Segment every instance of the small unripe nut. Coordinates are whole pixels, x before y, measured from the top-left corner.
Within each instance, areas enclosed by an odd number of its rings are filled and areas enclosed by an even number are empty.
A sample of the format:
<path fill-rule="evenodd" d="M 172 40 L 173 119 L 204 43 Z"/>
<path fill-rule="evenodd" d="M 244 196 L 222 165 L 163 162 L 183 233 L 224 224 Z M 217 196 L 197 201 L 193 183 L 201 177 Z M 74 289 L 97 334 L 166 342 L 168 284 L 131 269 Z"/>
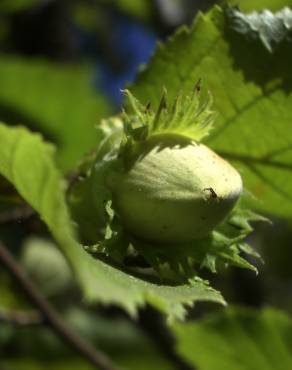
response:
<path fill-rule="evenodd" d="M 238 172 L 227 162 L 206 146 L 174 135 L 157 135 L 148 140 L 136 150 L 135 157 L 129 168 L 121 172 L 110 173 L 106 181 L 113 194 L 113 205 L 125 229 L 138 238 L 158 243 L 182 243 L 205 237 L 209 233 L 224 220 L 234 206 L 242 191 L 242 180 Z"/>

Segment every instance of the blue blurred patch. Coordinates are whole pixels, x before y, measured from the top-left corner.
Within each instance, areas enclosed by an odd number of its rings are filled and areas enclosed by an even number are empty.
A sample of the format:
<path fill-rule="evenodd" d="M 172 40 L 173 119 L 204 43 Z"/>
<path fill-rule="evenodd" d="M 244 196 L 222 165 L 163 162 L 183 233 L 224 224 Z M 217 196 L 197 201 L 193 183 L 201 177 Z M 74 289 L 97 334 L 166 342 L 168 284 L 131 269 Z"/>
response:
<path fill-rule="evenodd" d="M 102 63 L 98 63 L 96 78 L 96 84 L 98 84 L 113 103 L 117 106 L 121 105 L 123 98 L 121 90 L 125 88 L 126 84 L 132 82 L 136 75 L 138 66 L 148 62 L 154 51 L 158 37 L 155 33 L 138 22 L 132 19 L 117 14 L 114 18 L 113 27 L 111 30 L 110 44 L 109 46 L 113 52 L 117 62 L 118 68 L 114 68 L 108 64 Z"/>

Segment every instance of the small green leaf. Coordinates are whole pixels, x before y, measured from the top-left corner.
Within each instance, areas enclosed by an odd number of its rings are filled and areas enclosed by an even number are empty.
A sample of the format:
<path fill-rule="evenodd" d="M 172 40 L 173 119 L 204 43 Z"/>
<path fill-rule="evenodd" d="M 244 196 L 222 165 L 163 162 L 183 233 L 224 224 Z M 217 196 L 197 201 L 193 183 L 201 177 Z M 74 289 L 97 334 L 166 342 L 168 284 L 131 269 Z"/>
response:
<path fill-rule="evenodd" d="M 15 187 L 19 193 L 39 214 L 48 227 L 56 241 L 70 263 L 83 290 L 86 300 L 90 302 L 98 302 L 108 304 L 116 304 L 124 308 L 134 316 L 139 308 L 148 302 L 166 314 L 171 319 L 184 317 L 186 312 L 184 305 L 190 305 L 197 301 L 211 301 L 224 304 L 221 294 L 211 288 L 202 280 L 190 285 L 173 286 L 159 285 L 147 282 L 125 273 L 101 261 L 92 258 L 77 241 L 73 227 L 73 222 L 70 217 L 65 200 L 65 186 L 54 163 L 54 147 L 44 142 L 38 134 L 33 134 L 20 127 L 10 128 L 0 123 L 0 174 L 7 178 Z"/>
<path fill-rule="evenodd" d="M 292 368 L 292 336 L 291 338 L 292 323 L 291 319 L 285 314 L 279 311 L 272 309 L 267 309 L 259 311 L 233 307 L 212 315 L 206 317 L 196 322 L 189 322 L 185 324 L 176 324 L 173 329 L 177 340 L 177 347 L 180 354 L 190 363 L 203 370 L 284 370 Z"/>

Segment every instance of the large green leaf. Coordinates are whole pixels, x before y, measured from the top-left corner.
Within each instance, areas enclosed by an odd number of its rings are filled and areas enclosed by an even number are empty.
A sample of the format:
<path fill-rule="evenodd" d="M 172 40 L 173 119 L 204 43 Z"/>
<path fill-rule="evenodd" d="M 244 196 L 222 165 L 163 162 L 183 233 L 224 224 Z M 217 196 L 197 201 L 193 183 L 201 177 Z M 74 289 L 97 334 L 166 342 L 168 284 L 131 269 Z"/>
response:
<path fill-rule="evenodd" d="M 149 65 L 138 77 L 131 90 L 144 104 L 158 105 L 162 87 L 166 86 L 171 100 L 181 90 L 188 92 L 200 77 L 205 85 L 211 90 L 214 100 L 214 107 L 218 114 L 217 122 L 213 131 L 205 142 L 235 164 L 242 173 L 246 188 L 253 194 L 249 203 L 264 211 L 284 217 L 291 217 L 292 209 L 292 137 L 291 133 L 292 109 L 292 81 L 291 77 L 292 49 L 291 26 L 292 12 L 288 9 L 274 15 L 268 12 L 247 17 L 235 9 L 214 7 L 206 16 L 199 13 L 191 29 L 182 28 L 163 45 L 159 46 L 154 57 Z"/>
<path fill-rule="evenodd" d="M 254 311 L 246 309 L 230 308 L 199 321 L 176 325 L 174 329 L 177 339 L 177 346 L 179 353 L 185 357 L 189 362 L 196 365 L 199 370 L 285 370 L 292 368 L 292 320 L 286 315 L 278 311 L 270 309 L 266 309 L 262 311 Z"/>
<path fill-rule="evenodd" d="M 87 301 L 99 301 L 105 303 L 117 304 L 128 310 L 131 314 L 135 314 L 137 307 L 143 305 L 148 302 L 167 314 L 171 318 L 177 317 L 182 318 L 185 313 L 184 304 L 191 304 L 195 301 L 212 301 L 220 303 L 225 303 L 220 294 L 212 289 L 199 279 L 194 284 L 174 287 L 149 283 L 131 276 L 104 263 L 91 257 L 76 240 L 71 219 L 65 202 L 64 191 L 65 187 L 55 166 L 53 156 L 54 151 L 52 146 L 43 142 L 39 135 L 30 133 L 25 128 L 9 128 L 1 123 L 0 128 L 0 173 L 8 179 L 15 187 L 23 198 L 39 213 L 42 220 L 46 223 L 58 244 L 70 262 L 83 289 Z"/>
<path fill-rule="evenodd" d="M 0 119 L 11 123 L 24 124 L 35 130 L 40 131 L 49 139 L 55 142 L 58 149 L 57 156 L 60 166 L 65 170 L 71 169 L 76 164 L 83 154 L 94 146 L 97 140 L 97 134 L 94 128 L 101 118 L 109 114 L 110 110 L 108 105 L 103 98 L 95 94 L 90 85 L 90 74 L 87 68 L 75 66 L 58 66 L 49 62 L 28 60 L 1 56 L 0 61 Z"/>

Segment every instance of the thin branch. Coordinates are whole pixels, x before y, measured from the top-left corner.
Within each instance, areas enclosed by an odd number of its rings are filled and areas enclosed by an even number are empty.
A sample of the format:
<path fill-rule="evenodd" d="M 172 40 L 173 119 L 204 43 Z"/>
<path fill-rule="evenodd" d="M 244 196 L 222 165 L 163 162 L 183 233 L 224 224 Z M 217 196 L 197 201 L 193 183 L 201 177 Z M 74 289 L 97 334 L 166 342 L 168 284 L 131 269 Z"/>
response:
<path fill-rule="evenodd" d="M 44 320 L 42 316 L 39 312 L 34 310 L 32 311 L 11 310 L 5 309 L 0 309 L 0 322 L 7 322 L 14 325 L 19 326 L 30 326 L 39 325 L 44 323 Z"/>
<path fill-rule="evenodd" d="M 90 344 L 86 342 L 76 333 L 69 327 L 65 323 L 62 318 L 54 308 L 38 290 L 22 268 L 19 266 L 17 262 L 4 245 L 0 241 L 0 262 L 11 274 L 20 285 L 30 300 L 42 314 L 46 323 L 65 341 L 85 358 L 100 370 L 118 370 L 115 366 L 105 354 L 97 350 Z"/>

